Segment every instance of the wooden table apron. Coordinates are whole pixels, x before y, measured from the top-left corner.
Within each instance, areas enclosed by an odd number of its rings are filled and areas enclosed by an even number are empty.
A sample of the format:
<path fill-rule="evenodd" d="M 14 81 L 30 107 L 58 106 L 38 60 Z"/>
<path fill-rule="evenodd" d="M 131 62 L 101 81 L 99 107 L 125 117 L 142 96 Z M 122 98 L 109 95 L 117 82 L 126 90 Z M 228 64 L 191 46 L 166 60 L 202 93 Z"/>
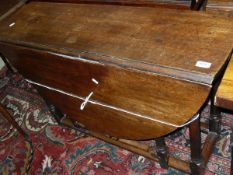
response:
<path fill-rule="evenodd" d="M 181 16 L 176 10 L 166 11 L 159 9 L 149 8 L 68 4 L 32 2 L 1 22 L 0 31 L 0 51 L 10 64 L 20 72 L 30 83 L 34 84 L 44 98 L 87 129 L 103 134 L 126 139 L 141 140 L 157 138 L 165 135 L 181 127 L 199 112 L 208 97 L 215 78 L 228 58 L 232 47 L 231 42 L 224 40 L 233 34 L 228 28 L 233 27 L 232 23 L 223 18 L 209 15 L 183 11 Z M 194 65 L 201 60 L 212 63 L 209 68 L 201 68 Z M 182 34 L 178 33 L 184 29 L 191 31 L 195 30 L 199 35 L 198 41 L 194 39 L 195 34 L 186 32 Z M 209 44 L 214 41 L 219 46 L 213 49 Z M 218 23 L 214 22 L 217 17 Z"/>

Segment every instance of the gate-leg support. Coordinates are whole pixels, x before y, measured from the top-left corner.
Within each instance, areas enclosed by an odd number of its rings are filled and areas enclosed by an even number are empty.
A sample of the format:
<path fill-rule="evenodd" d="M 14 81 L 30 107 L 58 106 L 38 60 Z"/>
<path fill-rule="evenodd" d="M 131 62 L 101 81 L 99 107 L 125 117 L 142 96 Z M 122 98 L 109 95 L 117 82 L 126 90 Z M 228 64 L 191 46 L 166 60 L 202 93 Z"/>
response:
<path fill-rule="evenodd" d="M 200 119 L 195 120 L 197 121 L 192 122 L 189 126 L 190 143 L 191 153 L 191 162 L 190 164 L 191 174 L 196 175 L 203 174 L 204 170 L 204 165 L 203 158 L 201 152 L 202 152 L 201 147 L 201 138 L 200 123 Z"/>
<path fill-rule="evenodd" d="M 165 141 L 163 137 L 159 138 L 155 140 L 156 146 L 156 151 L 159 161 L 161 167 L 167 169 L 168 167 L 168 153 Z"/>

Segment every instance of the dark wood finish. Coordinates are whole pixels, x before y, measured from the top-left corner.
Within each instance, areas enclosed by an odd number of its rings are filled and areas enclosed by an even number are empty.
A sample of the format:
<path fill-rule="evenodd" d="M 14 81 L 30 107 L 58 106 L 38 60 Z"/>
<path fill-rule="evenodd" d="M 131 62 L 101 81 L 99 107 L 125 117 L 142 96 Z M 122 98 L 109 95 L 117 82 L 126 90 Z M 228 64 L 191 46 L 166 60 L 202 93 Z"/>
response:
<path fill-rule="evenodd" d="M 209 134 L 208 134 L 204 145 L 202 149 L 203 164 L 204 168 L 207 164 L 214 148 L 216 142 L 219 137 L 219 135 L 217 133 L 213 132 L 209 132 Z"/>
<path fill-rule="evenodd" d="M 219 85 L 220 84 L 223 77 L 225 71 L 226 71 L 229 61 L 225 63 L 225 64 L 222 68 L 222 70 L 218 73 L 217 77 L 213 87 L 212 88 L 210 96 L 210 109 L 209 126 L 209 131 L 211 132 L 215 132 L 216 134 L 220 134 L 221 130 L 221 112 L 219 108 L 215 104 L 216 99 L 216 95 Z M 231 55 L 230 53 L 228 61 L 229 59 L 230 61 Z"/>
<path fill-rule="evenodd" d="M 190 1 L 188 0 L 30 0 L 33 1 L 39 1 L 50 2 L 69 3 L 87 4 L 91 4 L 110 5 L 118 5 L 127 6 L 146 7 L 162 7 L 180 9 L 190 9 L 191 5 L 191 0 Z M 194 7 L 195 5 L 197 3 L 194 3 Z"/>
<path fill-rule="evenodd" d="M 212 132 L 220 133 L 221 129 L 221 114 L 219 108 L 214 105 L 214 102 L 212 102 L 210 106 L 210 111 L 209 126 L 209 130 Z"/>
<path fill-rule="evenodd" d="M 220 134 L 221 130 L 221 112 L 219 108 L 215 104 L 216 96 L 215 96 L 218 89 L 220 83 L 228 64 L 224 64 L 226 65 L 221 69 L 223 69 L 219 75 L 218 75 L 219 77 L 217 81 L 215 83 L 214 87 L 212 89 L 210 97 L 210 109 L 209 126 L 209 131 L 214 132 L 218 134 Z"/>
<path fill-rule="evenodd" d="M 190 9 L 191 8 L 193 10 L 204 10 L 205 6 L 207 2 L 207 0 L 199 0 L 195 1 L 197 0 L 192 0 L 191 3 Z"/>
<path fill-rule="evenodd" d="M 7 17 L 16 11 L 24 5 L 25 5 L 25 3 L 29 0 L 3 0 L 1 1 L 0 2 L 0 21 Z"/>
<path fill-rule="evenodd" d="M 201 152 L 201 137 L 200 126 L 200 122 L 198 118 L 196 121 L 192 122 L 189 126 L 190 139 L 191 155 L 191 161 L 190 166 L 191 172 L 193 175 L 198 174 L 203 174 L 204 170 L 204 165 L 203 158 Z"/>
<path fill-rule="evenodd" d="M 226 60 L 232 48 L 233 23 L 231 19 L 227 19 L 221 16 L 199 13 L 188 11 L 168 10 L 150 8 L 122 6 L 107 6 L 72 4 L 66 4 L 33 2 L 30 3 L 6 20 L 2 21 L 0 29 L 1 37 L 1 41 L 15 43 L 29 47 L 40 48 L 50 51 L 71 56 L 79 56 L 95 60 L 126 66 L 132 69 L 139 69 L 179 78 L 211 84 L 216 74 Z M 211 69 L 202 69 L 195 66 L 198 59 L 212 63 Z M 17 24 L 9 30 L 9 26 L 13 21 Z M 213 47 L 211 43 L 215 43 L 219 47 Z"/>
<path fill-rule="evenodd" d="M 44 85 L 58 89 L 85 98 L 91 92 L 95 92 L 91 99 L 99 103 L 109 105 L 145 116 L 149 119 L 136 116 L 131 120 L 127 113 L 121 112 L 115 114 L 117 110 L 112 114 L 112 109 L 106 109 L 106 107 L 89 104 L 82 112 L 79 107 L 84 100 L 74 99 L 63 94 L 45 89 L 40 93 L 65 113 L 84 124 L 88 129 L 118 137 L 130 139 L 150 139 L 161 136 L 173 131 L 179 126 L 183 124 L 199 111 L 200 107 L 205 101 L 208 95 L 209 87 L 204 85 L 194 84 L 187 82 L 166 77 L 136 71 L 136 72 L 106 64 L 102 65 L 86 63 L 81 61 L 65 59 L 61 57 L 41 51 L 22 47 L 16 47 L 12 45 L 2 45 L 3 52 L 13 66 L 28 79 Z M 91 81 L 92 77 L 99 81 L 99 86 Z M 65 98 L 73 104 L 63 103 Z M 130 120 L 134 123 L 131 129 Z M 166 125 L 166 122 L 176 126 Z M 156 132 L 150 132 L 153 130 L 160 130 Z M 142 122 L 146 125 L 142 128 Z M 95 115 L 97 108 L 99 112 Z M 126 126 L 122 125 L 124 120 Z M 116 122 L 121 119 L 121 123 Z M 110 124 L 114 122 L 114 127 Z M 198 95 L 192 92 L 198 92 Z M 168 88 L 160 88 L 166 86 Z M 69 71 L 66 70 L 69 66 Z M 158 120 L 163 122 L 158 123 Z M 96 125 L 100 126 L 99 129 Z"/>
<path fill-rule="evenodd" d="M 53 112 L 63 117 L 62 121 L 74 127 L 81 126 L 83 130 L 88 129 L 90 134 L 109 142 L 146 156 L 153 159 L 157 159 L 149 148 L 142 146 L 137 142 L 131 140 L 156 139 L 186 125 L 194 115 L 198 114 L 207 100 L 212 88 L 217 80 L 222 69 L 227 62 L 231 53 L 233 40 L 233 23 L 230 19 L 211 14 L 197 13 L 189 11 L 166 10 L 158 8 L 153 8 L 122 6 L 107 6 L 79 4 L 35 2 L 31 2 L 15 13 L 0 23 L 0 51 L 9 63 L 27 78 L 39 91 L 44 98 L 55 106 L 50 106 Z M 201 174 L 216 140 L 216 133 L 210 133 L 204 145 L 204 150 L 201 151 L 200 132 L 200 125 L 199 120 L 193 120 L 190 125 L 191 153 L 191 164 L 179 161 L 167 155 L 164 143 L 160 141 L 158 153 L 162 167 L 167 165 L 196 174 Z M 210 67 L 205 69 L 195 66 L 199 60 L 211 63 Z M 84 109 L 80 111 L 81 104 L 86 104 Z M 69 116 L 71 120 L 65 120 L 63 116 Z M 56 113 L 55 105 L 61 111 Z M 213 47 L 211 43 L 215 43 L 219 47 Z M 92 82 L 92 77 L 100 83 Z M 12 22 L 16 23 L 13 27 L 9 26 Z"/>
<path fill-rule="evenodd" d="M 20 1 L 21 0 L 1 0 L 0 3 L 0 16 L 4 14 L 5 13 Z"/>
<path fill-rule="evenodd" d="M 161 136 L 169 133 L 176 129 L 176 128 L 156 122 L 150 121 L 152 120 L 141 119 L 138 117 L 122 112 L 114 110 L 100 106 L 92 104 L 88 104 L 87 110 L 80 111 L 79 109 L 80 105 L 83 101 L 74 98 L 66 95 L 37 86 L 35 86 L 39 91 L 42 96 L 47 100 L 53 102 L 55 106 L 62 110 L 61 111 L 70 116 L 72 120 L 77 120 L 88 129 L 94 131 L 110 135 L 116 137 L 130 139 L 140 140 L 153 138 Z M 66 103 L 63 102 L 66 101 Z"/>
<path fill-rule="evenodd" d="M 200 10 L 204 4 L 205 4 L 206 0 L 197 0 L 199 1 L 193 0 L 32 0 L 35 1 L 54 2 L 67 3 L 71 3 L 88 4 L 92 4 L 111 5 L 117 5 L 130 6 L 149 7 L 163 7 L 177 9 L 185 9 Z"/>
<path fill-rule="evenodd" d="M 168 152 L 165 142 L 164 137 L 159 137 L 161 138 L 157 138 L 155 141 L 156 145 L 156 151 L 158 159 L 159 162 L 161 167 L 164 168 L 166 168 L 167 170 L 168 166 Z"/>
<path fill-rule="evenodd" d="M 233 24 L 231 20 L 207 14 L 200 14 L 186 11 L 181 14 L 175 10 L 165 11 L 158 9 L 112 6 L 83 5 L 77 4 L 65 4 L 32 2 L 7 19 L 3 21 L 0 28 L 1 52 L 27 79 L 83 98 L 87 97 L 90 92 L 94 93 L 92 100 L 102 104 L 97 110 L 103 115 L 101 120 L 95 115 L 91 118 L 85 114 L 94 115 L 90 110 L 79 111 L 82 100 L 71 101 L 77 105 L 72 108 L 62 103 L 67 96 L 59 95 L 61 102 L 56 101 L 58 93 L 46 93 L 49 100 L 65 113 L 69 114 L 74 120 L 78 120 L 89 129 L 114 136 L 130 139 L 149 139 L 162 136 L 174 130 L 189 120 L 199 111 L 206 100 L 215 77 L 227 59 L 232 47 L 231 37 Z M 102 105 L 108 105 L 138 114 L 142 115 L 145 119 L 135 116 L 129 120 L 130 115 L 122 111 L 110 118 L 113 110 L 107 109 Z M 199 68 L 194 65 L 200 58 L 213 64 L 210 69 Z M 101 83 L 97 86 L 90 80 L 96 78 Z M 128 120 L 133 122 L 129 131 L 125 131 L 128 125 Z M 123 121 L 119 125 L 111 126 L 111 122 L 115 123 L 119 120 Z M 165 30 L 168 24 L 173 26 L 172 30 Z M 9 24 L 14 21 L 16 25 L 9 29 Z M 218 48 L 211 46 L 212 41 L 217 44 Z M 142 122 L 149 127 L 140 127 Z M 134 133 L 134 128 L 143 128 Z M 112 111 L 106 114 L 105 110 Z M 89 103 L 87 109 L 91 109 Z M 102 28 L 99 23 L 104 24 Z M 192 31 L 197 31 L 194 35 Z M 213 31 L 210 36 L 209 31 Z M 172 38 L 176 38 L 175 42 Z M 109 128 L 102 127 L 109 126 Z"/>

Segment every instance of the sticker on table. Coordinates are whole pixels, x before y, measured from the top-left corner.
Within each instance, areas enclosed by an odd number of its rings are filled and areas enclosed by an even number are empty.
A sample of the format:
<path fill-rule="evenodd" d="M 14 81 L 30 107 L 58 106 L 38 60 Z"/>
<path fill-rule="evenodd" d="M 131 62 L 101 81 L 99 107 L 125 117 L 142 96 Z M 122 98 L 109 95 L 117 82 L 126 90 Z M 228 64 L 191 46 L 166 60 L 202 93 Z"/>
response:
<path fill-rule="evenodd" d="M 213 64 L 205 61 L 197 61 L 195 66 L 201 68 L 209 69 L 211 66 Z"/>

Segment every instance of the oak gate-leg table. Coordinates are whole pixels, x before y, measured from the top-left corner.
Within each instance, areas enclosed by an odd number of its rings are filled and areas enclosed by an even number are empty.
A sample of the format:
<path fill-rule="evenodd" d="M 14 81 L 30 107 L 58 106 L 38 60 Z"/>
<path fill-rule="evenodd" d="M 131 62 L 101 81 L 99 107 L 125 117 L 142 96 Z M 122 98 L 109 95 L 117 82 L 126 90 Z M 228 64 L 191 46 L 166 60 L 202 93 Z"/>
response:
<path fill-rule="evenodd" d="M 233 21 L 222 16 L 188 11 L 166 10 L 158 8 L 105 5 L 37 2 L 30 2 L 22 8 L 0 22 L 0 51 L 9 67 L 20 72 L 28 82 L 34 85 L 47 102 L 57 118 L 61 118 L 61 122 L 88 132 L 93 135 L 104 140 L 155 160 L 159 161 L 160 165 L 165 168 L 169 166 L 194 174 L 202 174 L 211 154 L 213 146 L 217 138 L 217 131 L 219 124 L 218 117 L 212 115 L 210 119 L 210 131 L 203 147 L 201 150 L 200 124 L 199 115 L 210 98 L 213 103 L 215 91 L 231 55 L 233 43 Z M 185 126 L 189 127 L 190 131 L 191 151 L 191 162 L 185 162 L 169 156 L 164 140 L 165 135 Z M 136 141 L 154 139 L 156 143 L 156 150 L 140 144 Z"/>

